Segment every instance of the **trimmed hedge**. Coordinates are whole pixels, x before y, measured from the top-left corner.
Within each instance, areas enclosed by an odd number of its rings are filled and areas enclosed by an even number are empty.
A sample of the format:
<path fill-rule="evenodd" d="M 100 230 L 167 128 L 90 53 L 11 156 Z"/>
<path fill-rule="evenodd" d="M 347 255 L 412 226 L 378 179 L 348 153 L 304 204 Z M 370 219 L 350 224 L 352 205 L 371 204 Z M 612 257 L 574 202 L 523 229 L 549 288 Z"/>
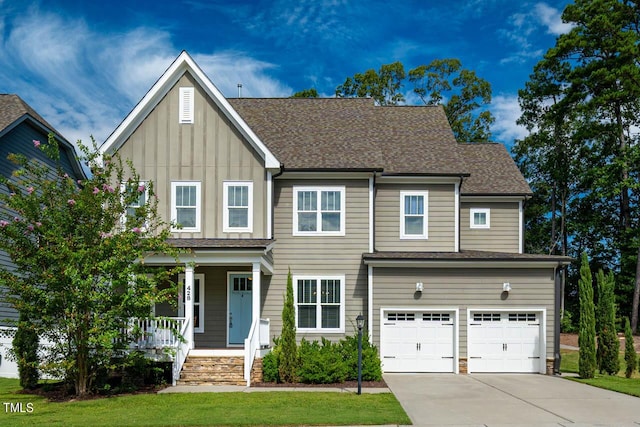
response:
<path fill-rule="evenodd" d="M 324 338 L 319 341 L 309 341 L 303 338 L 298 347 L 297 357 L 296 376 L 301 383 L 322 384 L 340 383 L 351 380 L 357 380 L 358 339 L 356 335 L 347 337 L 336 343 Z M 362 341 L 362 381 L 381 381 L 382 373 L 379 355 L 376 347 L 370 344 L 366 332 Z M 271 352 L 263 358 L 263 382 L 282 382 L 280 377 L 278 364 L 280 359 L 278 355 L 281 350 L 276 339 L 276 345 Z"/>

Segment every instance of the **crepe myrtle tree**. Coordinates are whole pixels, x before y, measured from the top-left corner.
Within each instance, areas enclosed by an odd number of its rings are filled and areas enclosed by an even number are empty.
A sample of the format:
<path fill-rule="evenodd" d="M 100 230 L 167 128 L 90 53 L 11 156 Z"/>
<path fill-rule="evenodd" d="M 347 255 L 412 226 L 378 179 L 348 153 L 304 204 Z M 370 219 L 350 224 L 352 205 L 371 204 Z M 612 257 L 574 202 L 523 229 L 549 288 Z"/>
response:
<path fill-rule="evenodd" d="M 150 317 L 150 307 L 156 303 L 176 301 L 176 286 L 168 280 L 177 270 L 149 267 L 144 261 L 150 254 L 163 253 L 177 258 L 177 251 L 167 243 L 170 227 L 157 216 L 157 202 L 152 183 L 139 184 L 140 180 L 131 163 L 124 164 L 119 158 L 106 155 L 101 159 L 94 141 L 91 148 L 79 143 L 80 149 L 91 170 L 91 177 L 75 181 L 63 169 L 56 140 L 50 135 L 47 142 L 33 141 L 34 146 L 46 154 L 48 161 L 30 159 L 17 153 L 8 157 L 17 167 L 9 178 L 1 178 L 0 187 L 5 187 L 6 193 L 0 191 L 0 248 L 10 256 L 15 269 L 0 269 L 0 286 L 5 290 L 1 297 L 15 308 L 23 318 L 28 318 L 41 340 L 50 342 L 51 346 L 44 346 L 39 366 L 42 372 L 65 378 L 79 396 L 91 392 L 95 380 L 102 373 L 119 366 L 123 350 L 134 337 L 135 331 L 128 326 L 132 317 Z"/>

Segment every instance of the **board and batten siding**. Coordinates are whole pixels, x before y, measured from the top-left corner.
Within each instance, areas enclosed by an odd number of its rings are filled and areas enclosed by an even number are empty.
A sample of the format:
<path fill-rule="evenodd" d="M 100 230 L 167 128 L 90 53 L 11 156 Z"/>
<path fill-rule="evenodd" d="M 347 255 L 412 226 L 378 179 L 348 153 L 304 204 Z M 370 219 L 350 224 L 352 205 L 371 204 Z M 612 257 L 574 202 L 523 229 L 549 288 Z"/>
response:
<path fill-rule="evenodd" d="M 327 180 L 321 181 L 299 180 L 295 181 L 280 178 L 275 181 L 274 200 L 275 205 L 274 220 L 274 236 L 276 244 L 273 250 L 274 264 L 274 273 L 269 282 L 267 288 L 263 287 L 265 298 L 261 317 L 271 319 L 271 335 L 280 336 L 282 328 L 282 311 L 286 289 L 287 274 L 290 267 L 292 276 L 303 275 L 313 275 L 322 276 L 345 275 L 345 335 L 356 334 L 355 317 L 361 313 L 366 316 L 367 310 L 367 269 L 362 260 L 362 254 L 368 251 L 369 215 L 368 180 Z M 345 236 L 293 236 L 293 186 L 345 186 L 346 213 L 345 220 Z M 342 338 L 343 334 L 306 334 L 298 333 L 298 339 L 318 340 L 323 337 L 335 340 Z"/>
<path fill-rule="evenodd" d="M 381 184 L 377 186 L 375 200 L 375 249 L 379 251 L 455 251 L 455 189 L 453 184 L 402 185 L 398 184 Z M 408 192 L 415 191 L 428 191 L 427 210 L 427 239 L 400 239 L 401 206 L 400 194 L 404 191 Z"/>
<path fill-rule="evenodd" d="M 376 346 L 380 346 L 380 309 L 387 307 L 399 308 L 412 307 L 418 308 L 423 307 L 435 308 L 440 307 L 459 308 L 459 353 L 461 358 L 467 358 L 467 309 L 521 309 L 531 307 L 546 309 L 546 358 L 553 358 L 554 284 L 554 268 L 534 269 L 497 269 L 455 268 L 449 269 L 405 268 L 407 269 L 373 267 L 373 341 Z M 510 282 L 512 290 L 505 299 L 502 290 L 503 282 Z M 415 282 L 422 282 L 425 288 L 421 294 L 415 292 Z"/>
<path fill-rule="evenodd" d="M 519 253 L 519 202 L 461 202 L 461 208 L 460 219 L 461 223 L 460 230 L 460 250 L 478 250 L 500 252 L 515 253 Z M 472 229 L 470 226 L 470 210 L 475 208 L 490 209 L 490 228 L 484 229 Z"/>
<path fill-rule="evenodd" d="M 131 159 L 142 180 L 152 180 L 159 200 L 158 211 L 168 222 L 171 218 L 171 181 L 201 181 L 201 231 L 196 233 L 186 232 L 174 233 L 172 237 L 191 238 L 267 238 L 266 193 L 267 182 L 264 162 L 259 155 L 227 119 L 224 114 L 197 84 L 187 72 L 166 95 L 118 151 L 122 159 Z M 253 181 L 253 233 L 223 233 L 223 181 Z M 179 124 L 179 87 L 195 87 L 195 115 L 193 124 Z"/>

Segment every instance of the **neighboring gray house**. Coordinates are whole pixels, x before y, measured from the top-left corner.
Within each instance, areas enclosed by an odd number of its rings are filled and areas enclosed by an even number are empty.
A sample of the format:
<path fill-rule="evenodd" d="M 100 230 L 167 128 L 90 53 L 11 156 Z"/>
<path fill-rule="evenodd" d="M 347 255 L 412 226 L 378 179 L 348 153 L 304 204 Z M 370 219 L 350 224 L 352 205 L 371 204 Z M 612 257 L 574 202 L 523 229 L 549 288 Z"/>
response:
<path fill-rule="evenodd" d="M 38 140 L 45 143 L 52 132 L 61 147 L 61 162 L 67 173 L 76 179 L 84 178 L 84 173 L 76 155 L 74 147 L 36 112 L 16 94 L 0 94 L 0 174 L 9 178 L 17 166 L 8 160 L 7 156 L 12 153 L 21 153 L 28 157 L 37 159 L 48 164 L 53 168 L 55 164 L 40 150 L 35 147 L 33 141 Z M 17 376 L 17 368 L 6 359 L 7 343 L 11 342 L 12 330 L 8 326 L 18 318 L 17 312 L 0 298 L 0 357 L 0 376 Z M 0 265 L 5 268 L 14 268 L 6 253 L 0 251 Z M 0 185 L 0 191 L 6 193 L 9 189 Z M 1 205 L 0 210 L 5 209 Z"/>
<path fill-rule="evenodd" d="M 186 52 L 182 53 L 100 148 L 131 160 L 143 179 L 155 182 L 160 214 L 183 225 L 173 233 L 172 243 L 189 251 L 181 260 L 186 272 L 177 278 L 183 286 L 177 312 L 163 306 L 155 307 L 155 315 L 176 316 L 184 327 L 189 358 L 205 355 L 245 355 L 245 380 L 258 349 L 281 331 L 281 313 L 288 269 L 293 275 L 298 339 L 340 338 L 355 333 L 355 316 L 364 314 L 371 341 L 379 347 L 384 372 L 550 372 L 558 349 L 558 276 L 570 258 L 523 254 L 523 207 L 532 192 L 502 144 L 457 144 L 442 107 L 382 107 L 367 99 L 226 99 Z M 168 266 L 170 259 L 155 255 L 144 262 Z"/>

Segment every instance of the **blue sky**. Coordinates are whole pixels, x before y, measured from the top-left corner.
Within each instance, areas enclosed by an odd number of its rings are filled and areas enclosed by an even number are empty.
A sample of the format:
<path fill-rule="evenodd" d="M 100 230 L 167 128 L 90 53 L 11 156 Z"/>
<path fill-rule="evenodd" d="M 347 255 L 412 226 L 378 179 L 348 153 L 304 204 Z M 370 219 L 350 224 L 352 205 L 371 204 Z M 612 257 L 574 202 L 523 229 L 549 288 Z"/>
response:
<path fill-rule="evenodd" d="M 349 76 L 394 61 L 402 61 L 407 70 L 437 58 L 460 58 L 462 64 L 490 82 L 493 89 L 492 111 L 497 120 L 493 128 L 494 140 L 510 145 L 526 132 L 514 124 L 519 114 L 517 91 L 524 86 L 533 67 L 560 34 L 570 29 L 560 21 L 561 12 L 569 1 L 459 0 L 377 1 L 326 0 L 270 1 L 175 0 L 171 1 L 0 0 L 0 93 L 17 93 L 68 139 L 88 141 L 91 134 L 101 144 L 183 49 L 187 50 L 226 97 L 237 97 L 237 84 L 242 83 L 244 97 L 286 97 L 299 90 L 315 87 L 323 96 L 333 96 L 335 88 Z M 405 86 L 409 103 L 416 101 Z"/>

